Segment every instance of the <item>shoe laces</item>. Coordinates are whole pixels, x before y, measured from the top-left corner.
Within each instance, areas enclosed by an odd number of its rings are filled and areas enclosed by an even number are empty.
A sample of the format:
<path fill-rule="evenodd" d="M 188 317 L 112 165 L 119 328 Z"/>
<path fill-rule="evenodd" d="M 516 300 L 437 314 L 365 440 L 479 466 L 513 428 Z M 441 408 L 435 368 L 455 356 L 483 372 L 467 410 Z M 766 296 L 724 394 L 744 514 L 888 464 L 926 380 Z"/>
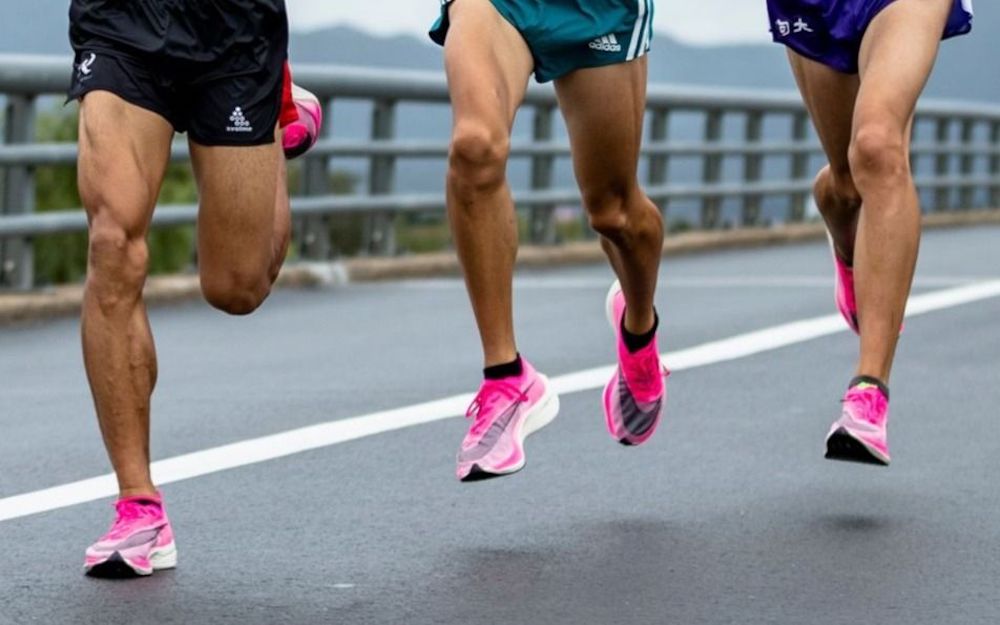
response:
<path fill-rule="evenodd" d="M 888 403 L 886 399 L 878 388 L 850 388 L 841 402 L 850 406 L 855 416 L 877 426 L 881 426 L 886 418 Z"/>
<path fill-rule="evenodd" d="M 492 418 L 497 412 L 497 405 L 503 403 L 509 404 L 529 401 L 527 393 L 514 384 L 501 380 L 485 380 L 477 394 L 470 404 L 466 412 L 466 417 L 474 420 L 469 432 L 475 435 L 481 434 L 492 423 Z"/>
<path fill-rule="evenodd" d="M 126 528 L 136 521 L 159 518 L 162 514 L 162 509 L 157 503 L 138 500 L 128 499 L 115 502 L 115 507 L 117 514 L 116 520 L 112 528 L 112 532 Z"/>
<path fill-rule="evenodd" d="M 660 356 L 655 349 L 643 349 L 636 353 L 630 354 L 626 377 L 629 385 L 632 389 L 640 392 L 649 391 L 656 388 L 664 380 L 668 377 L 670 372 L 663 364 Z"/>

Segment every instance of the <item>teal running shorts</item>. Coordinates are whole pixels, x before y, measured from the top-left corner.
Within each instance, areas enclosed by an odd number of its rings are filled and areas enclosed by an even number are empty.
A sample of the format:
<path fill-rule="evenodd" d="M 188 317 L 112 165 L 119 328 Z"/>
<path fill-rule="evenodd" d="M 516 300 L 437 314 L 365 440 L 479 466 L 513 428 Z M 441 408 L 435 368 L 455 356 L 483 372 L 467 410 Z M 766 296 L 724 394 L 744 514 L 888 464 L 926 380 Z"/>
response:
<path fill-rule="evenodd" d="M 490 0 L 495 8 L 524 38 L 533 56 L 535 77 L 539 83 L 557 79 L 579 69 L 624 63 L 640 57 L 649 51 L 652 37 L 653 0 Z M 448 10 L 452 0 L 442 0 L 442 14 L 429 33 L 432 40 L 443 46 L 449 27 Z"/>

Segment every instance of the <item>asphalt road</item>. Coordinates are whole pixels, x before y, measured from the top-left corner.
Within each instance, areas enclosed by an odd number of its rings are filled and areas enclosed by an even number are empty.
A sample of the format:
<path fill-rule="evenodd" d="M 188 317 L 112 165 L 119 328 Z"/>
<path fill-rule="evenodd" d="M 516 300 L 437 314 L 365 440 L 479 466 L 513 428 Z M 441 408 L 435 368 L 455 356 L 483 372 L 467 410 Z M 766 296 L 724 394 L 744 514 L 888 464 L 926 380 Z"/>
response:
<path fill-rule="evenodd" d="M 454 480 L 453 457 L 466 424 L 447 419 L 169 484 L 164 489 L 180 549 L 179 569 L 128 582 L 85 579 L 80 570 L 83 550 L 111 521 L 110 498 L 0 522 L 0 623 L 370 624 L 845 624 L 997 624 L 1000 616 L 1000 298 L 991 298 L 909 319 L 892 381 L 892 466 L 886 469 L 824 461 L 822 441 L 851 373 L 857 340 L 846 331 L 740 359 L 676 372 L 672 379 L 666 424 L 644 448 L 622 449 L 603 432 L 598 389 L 564 395 L 558 420 L 527 442 L 528 467 L 517 476 L 463 485 Z M 280 292 L 250 319 L 229 319 L 197 303 L 157 308 L 152 314 L 162 373 L 154 402 L 154 456 L 160 459 L 300 427 L 473 391 L 479 380 L 478 344 L 464 292 L 454 279 Z M 0 328 L 0 499 L 108 473 L 82 368 L 76 321 L 57 320 Z M 663 325 L 660 344 L 667 352 L 833 311 L 829 258 L 819 244 L 669 258 L 658 299 Z M 612 363 L 614 351 L 601 306 L 611 273 L 601 266 L 520 274 L 516 302 L 521 352 L 552 376 Z M 1000 227 L 930 232 L 925 237 L 915 295 L 1000 277 Z"/>

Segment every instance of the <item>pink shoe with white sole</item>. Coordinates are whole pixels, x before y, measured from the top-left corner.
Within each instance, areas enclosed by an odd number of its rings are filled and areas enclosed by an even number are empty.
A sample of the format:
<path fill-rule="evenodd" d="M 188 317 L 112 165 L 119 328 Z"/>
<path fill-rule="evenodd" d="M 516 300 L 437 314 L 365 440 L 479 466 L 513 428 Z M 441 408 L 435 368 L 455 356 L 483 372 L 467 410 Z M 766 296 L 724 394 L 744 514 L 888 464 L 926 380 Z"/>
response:
<path fill-rule="evenodd" d="M 152 575 L 153 571 L 174 568 L 177 563 L 177 552 L 171 527 L 163 506 L 162 497 L 158 496 L 139 496 L 120 499 L 115 503 L 116 519 L 110 530 L 86 550 L 84 570 L 86 574 L 95 577 L 109 577 L 116 578 Z"/>
<path fill-rule="evenodd" d="M 476 481 L 510 474 L 520 470 L 525 466 L 524 440 L 553 420 L 559 411 L 559 399 L 552 389 L 548 379 L 536 371 L 528 361 L 522 358 L 522 375 L 495 380 L 485 379 L 467 412 L 467 417 L 473 421 L 461 445 L 457 458 L 457 477 L 462 481 Z"/>
<path fill-rule="evenodd" d="M 620 284 L 616 281 L 609 291 L 606 300 L 606 313 L 616 338 L 618 358 L 618 366 L 603 392 L 603 407 L 608 431 L 614 439 L 623 445 L 630 446 L 642 444 L 652 436 L 661 420 L 666 400 L 665 382 L 669 372 L 661 361 L 655 335 L 649 344 L 635 352 L 630 352 L 622 336 L 622 327 L 625 311 L 625 299 Z"/>
<path fill-rule="evenodd" d="M 852 382 L 842 401 L 842 415 L 832 426 L 826 440 L 827 451 L 825 457 L 829 459 L 888 466 L 890 462 L 890 458 L 887 440 L 887 427 L 889 407 L 888 389 L 876 380 L 859 376 Z"/>

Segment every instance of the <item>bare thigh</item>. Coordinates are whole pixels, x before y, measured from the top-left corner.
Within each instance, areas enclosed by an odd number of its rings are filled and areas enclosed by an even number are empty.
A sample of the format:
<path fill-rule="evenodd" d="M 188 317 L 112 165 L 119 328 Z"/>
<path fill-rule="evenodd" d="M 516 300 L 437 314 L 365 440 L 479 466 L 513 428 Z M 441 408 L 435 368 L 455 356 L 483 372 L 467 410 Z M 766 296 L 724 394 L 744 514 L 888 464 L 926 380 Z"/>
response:
<path fill-rule="evenodd" d="M 500 15 L 488 0 L 456 0 L 450 8 L 451 25 L 445 45 L 445 63 L 453 112 L 453 121 L 457 137 L 476 132 L 489 132 L 508 136 L 516 113 L 522 101 L 533 66 L 533 60 L 525 42 L 515 28 Z"/>
<path fill-rule="evenodd" d="M 860 83 L 853 123 L 856 143 L 860 135 L 875 126 L 875 132 L 901 132 L 908 138 L 917 101 L 932 71 L 940 45 L 940 40 L 953 0 L 897 0 L 878 15 L 869 27 L 863 40 L 859 58 Z"/>
<path fill-rule="evenodd" d="M 788 57 L 798 86 L 831 167 L 835 174 L 842 177 L 849 176 L 849 149 L 852 137 L 852 129 L 855 105 L 860 84 L 858 76 L 839 72 L 788 49 Z"/>
<path fill-rule="evenodd" d="M 270 275 L 275 253 L 274 241 L 276 201 L 281 154 L 280 143 L 246 147 L 206 146 L 191 142 L 190 148 L 199 190 L 198 244 L 199 266 L 204 294 L 209 301 L 219 307 L 235 313 L 250 312 L 266 297 L 270 287 Z"/>
<path fill-rule="evenodd" d="M 579 70 L 556 81 L 556 89 L 571 141 L 574 169 L 586 203 L 590 196 L 610 193 L 620 195 L 631 191 L 637 183 L 636 171 L 642 138 L 647 78 L 647 56 L 627 63 Z"/>
<path fill-rule="evenodd" d="M 79 191 L 91 225 L 92 237 L 111 229 L 130 239 L 142 239 L 147 231 L 169 158 L 173 128 L 164 118 L 131 104 L 109 92 L 96 91 L 88 94 L 80 104 L 78 179 Z"/>

